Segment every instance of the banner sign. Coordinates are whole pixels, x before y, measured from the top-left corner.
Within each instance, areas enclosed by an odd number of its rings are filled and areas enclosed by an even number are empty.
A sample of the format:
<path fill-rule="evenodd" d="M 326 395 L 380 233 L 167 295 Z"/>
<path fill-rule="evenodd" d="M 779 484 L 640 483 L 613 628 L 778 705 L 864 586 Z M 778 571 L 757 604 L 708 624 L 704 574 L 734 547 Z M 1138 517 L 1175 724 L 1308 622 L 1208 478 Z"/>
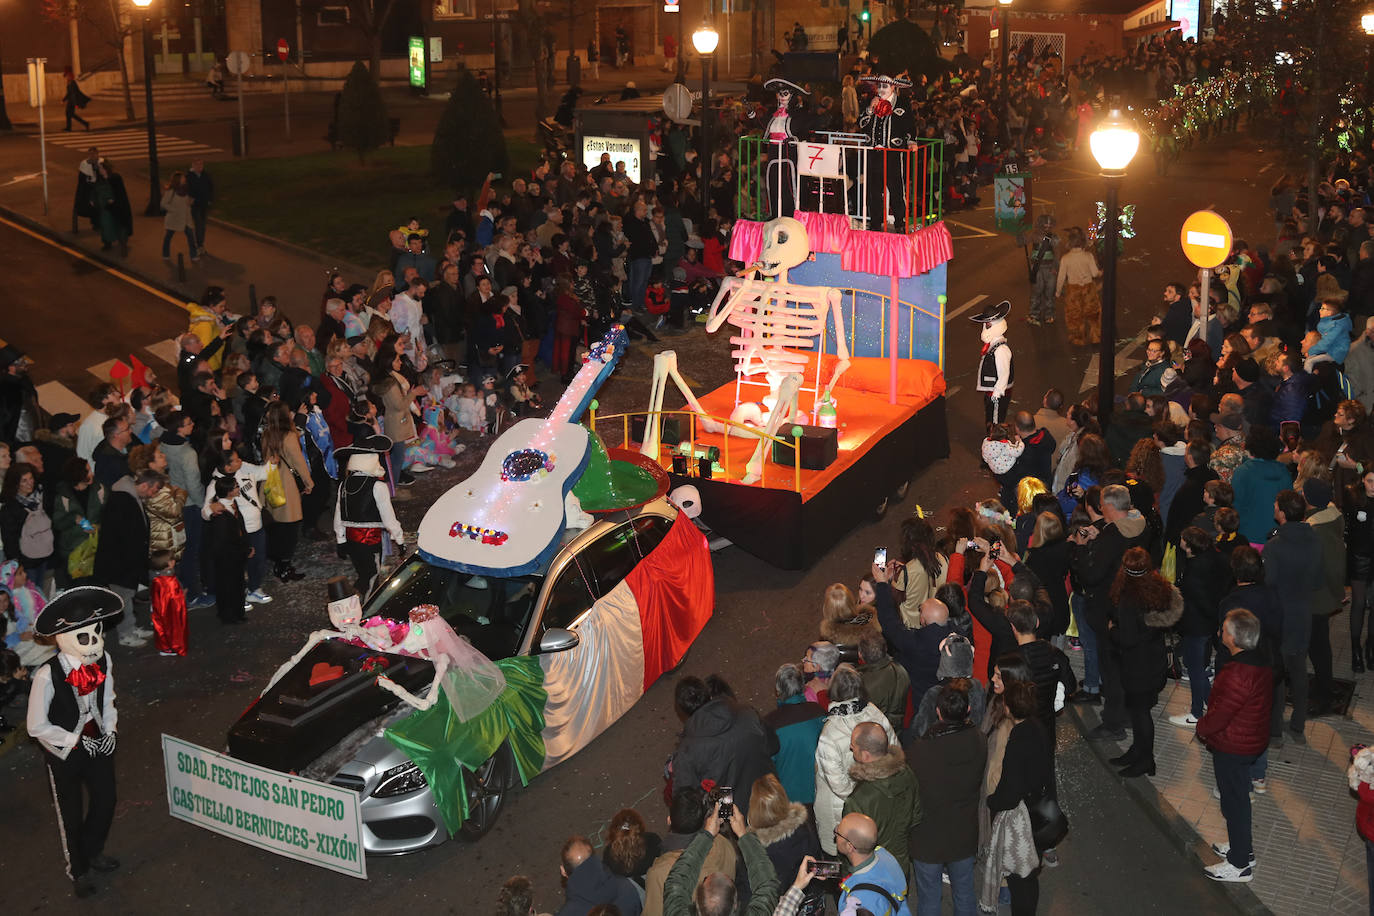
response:
<path fill-rule="evenodd" d="M 425 62 L 426 50 L 424 38 L 419 36 L 411 36 L 408 41 L 408 65 L 409 85 L 416 88 L 424 88 L 426 84 L 425 75 Z"/>
<path fill-rule="evenodd" d="M 994 176 L 994 210 L 996 227 L 1002 231 L 1015 234 L 1025 233 L 1030 230 L 1032 222 L 1032 205 L 1031 172 L 1017 172 L 1014 166 L 1009 166 L 1007 170 Z"/>
<path fill-rule="evenodd" d="M 256 766 L 163 734 L 164 766 L 170 815 L 267 851 L 360 878 L 366 878 L 366 863 L 361 840 L 362 823 L 357 792 Z"/>
<path fill-rule="evenodd" d="M 798 157 L 799 174 L 824 178 L 843 178 L 841 152 L 839 145 L 804 142 L 799 144 Z"/>
<path fill-rule="evenodd" d="M 641 179 L 641 141 L 635 138 L 587 135 L 583 137 L 582 156 L 583 165 L 589 169 L 599 165 L 601 153 L 610 153 L 612 166 L 617 162 L 622 161 L 626 164 L 626 173 L 632 182 L 639 183 Z"/>

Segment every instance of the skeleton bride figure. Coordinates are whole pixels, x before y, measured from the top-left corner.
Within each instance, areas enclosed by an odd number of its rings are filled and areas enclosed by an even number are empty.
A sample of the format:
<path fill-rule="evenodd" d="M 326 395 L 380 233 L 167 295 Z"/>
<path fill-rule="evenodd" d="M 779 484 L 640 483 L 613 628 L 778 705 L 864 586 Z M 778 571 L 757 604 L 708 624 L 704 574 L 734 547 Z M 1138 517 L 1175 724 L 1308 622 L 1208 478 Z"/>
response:
<path fill-rule="evenodd" d="M 434 705 L 442 688 L 457 719 L 465 722 L 480 714 L 504 691 L 506 682 L 502 671 L 482 653 L 456 634 L 435 605 L 421 605 L 411 609 L 409 631 L 399 648 L 399 652 L 429 659 L 434 665 L 435 677 L 423 698 L 415 696 L 385 676 L 377 678 L 377 684 L 419 710 L 427 710 Z"/>

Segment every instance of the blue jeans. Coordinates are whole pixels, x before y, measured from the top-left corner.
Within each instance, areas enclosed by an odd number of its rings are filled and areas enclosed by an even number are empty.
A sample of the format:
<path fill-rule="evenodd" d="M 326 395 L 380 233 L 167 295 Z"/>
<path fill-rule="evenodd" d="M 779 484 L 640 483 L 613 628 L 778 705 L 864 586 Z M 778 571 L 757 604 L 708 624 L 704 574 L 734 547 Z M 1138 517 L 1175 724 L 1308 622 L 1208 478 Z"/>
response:
<path fill-rule="evenodd" d="M 191 602 L 202 596 L 204 592 L 201 583 L 201 567 L 200 563 L 202 546 L 203 522 L 200 506 L 193 506 L 188 503 L 183 508 L 183 520 L 186 539 L 177 573 L 186 594 L 187 601 Z"/>
<path fill-rule="evenodd" d="M 941 913 L 942 875 L 947 870 L 949 874 L 954 916 L 975 916 L 977 910 L 974 877 L 974 856 L 948 863 L 926 863 L 913 860 L 912 865 L 917 896 L 915 916 L 937 916 Z"/>
<path fill-rule="evenodd" d="M 1210 693 L 1210 681 L 1206 673 L 1206 659 L 1209 636 L 1183 636 L 1182 641 L 1182 660 L 1190 679 L 1191 695 L 1191 714 L 1199 719 L 1203 716 Z"/>
<path fill-rule="evenodd" d="M 646 296 L 647 286 L 652 267 L 652 259 L 644 258 L 628 261 L 628 290 L 632 307 L 637 311 L 643 312 L 646 308 Z"/>
<path fill-rule="evenodd" d="M 1250 766 L 1250 780 L 1263 779 L 1267 777 L 1267 770 L 1268 754 L 1267 749 L 1260 754 Z"/>
<path fill-rule="evenodd" d="M 265 575 L 267 559 L 267 534 L 265 525 L 257 531 L 247 533 L 247 540 L 249 545 L 254 551 L 253 555 L 246 561 L 246 582 L 248 591 L 255 591 L 261 588 Z"/>
<path fill-rule="evenodd" d="M 1084 691 L 1091 693 L 1099 693 L 1101 685 L 1096 636 L 1084 615 L 1084 598 L 1077 593 L 1070 597 L 1071 610 L 1078 629 L 1080 644 L 1083 650 L 1085 670 L 1082 687 Z"/>

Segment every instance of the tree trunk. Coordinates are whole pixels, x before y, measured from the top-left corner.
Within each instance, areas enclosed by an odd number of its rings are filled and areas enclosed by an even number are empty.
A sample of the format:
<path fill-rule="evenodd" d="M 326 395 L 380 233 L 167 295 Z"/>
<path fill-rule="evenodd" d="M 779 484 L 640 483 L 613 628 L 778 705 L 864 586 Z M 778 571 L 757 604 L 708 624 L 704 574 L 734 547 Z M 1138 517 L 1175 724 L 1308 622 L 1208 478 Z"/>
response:
<path fill-rule="evenodd" d="M 1320 174 L 1324 86 L 1323 82 L 1324 52 L 1323 47 L 1325 16 L 1323 3 L 1319 2 L 1314 5 L 1316 21 L 1316 41 L 1314 45 L 1316 65 L 1313 69 L 1313 83 L 1310 101 L 1312 105 L 1308 151 L 1308 230 L 1315 233 L 1318 224 L 1319 204 L 1317 190 Z"/>
<path fill-rule="evenodd" d="M 520 0 L 517 11 L 518 21 L 531 51 L 530 56 L 534 69 L 534 78 L 536 90 L 536 101 L 535 116 L 536 124 L 544 119 L 550 112 L 549 62 L 548 60 L 549 48 L 543 16 L 539 13 L 534 0 Z"/>
<path fill-rule="evenodd" d="M 114 48 L 120 71 L 124 100 L 126 121 L 134 121 L 136 116 L 133 105 L 128 64 L 125 51 L 127 39 L 132 35 L 132 28 L 126 24 L 125 12 L 116 0 L 110 0 L 111 26 L 114 31 L 111 43 Z M 151 74 L 145 74 L 145 79 L 150 78 Z"/>
<path fill-rule="evenodd" d="M 369 71 L 374 79 L 380 87 L 381 81 L 381 47 L 382 39 L 380 26 L 372 32 L 369 38 Z"/>
<path fill-rule="evenodd" d="M 750 25 L 751 30 L 750 73 L 751 78 L 754 74 L 763 74 L 762 57 L 764 52 L 763 15 L 761 0 L 754 0 L 751 6 Z"/>

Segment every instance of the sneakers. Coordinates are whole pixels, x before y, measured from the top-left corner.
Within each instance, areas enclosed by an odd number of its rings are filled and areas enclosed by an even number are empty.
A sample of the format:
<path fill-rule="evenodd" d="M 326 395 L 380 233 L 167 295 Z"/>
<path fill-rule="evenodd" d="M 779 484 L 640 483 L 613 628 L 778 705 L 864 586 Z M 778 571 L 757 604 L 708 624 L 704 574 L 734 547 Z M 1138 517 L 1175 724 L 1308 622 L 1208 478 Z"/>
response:
<path fill-rule="evenodd" d="M 271 603 L 274 599 L 260 588 L 247 593 L 246 600 L 252 604 L 264 604 Z"/>
<path fill-rule="evenodd" d="M 1056 849 L 1047 849 L 1042 855 L 1042 864 L 1048 868 L 1057 868 L 1060 862 Z"/>
<path fill-rule="evenodd" d="M 446 456 L 440 459 L 440 466 L 446 469 L 450 469 L 456 466 L 456 462 L 451 458 Z"/>
<path fill-rule="evenodd" d="M 1256 779 L 1252 779 L 1252 794 L 1258 794 L 1260 795 L 1267 794 L 1267 778 L 1258 778 Z"/>
<path fill-rule="evenodd" d="M 147 645 L 148 639 L 133 635 L 119 637 L 119 644 L 124 647 L 131 648 L 140 648 Z"/>
<path fill-rule="evenodd" d="M 140 627 L 135 627 L 134 631 L 134 635 L 142 639 L 147 640 L 151 639 L 155 636 L 155 632 L 151 629 Z"/>
<path fill-rule="evenodd" d="M 1043 324 L 1040 319 L 1034 316 L 1029 316 L 1024 319 L 1029 326 L 1039 327 Z"/>
<path fill-rule="evenodd" d="M 1198 719 L 1190 713 L 1169 716 L 1168 721 L 1172 724 L 1180 727 L 1191 728 L 1197 725 Z"/>
<path fill-rule="evenodd" d="M 211 595 L 203 594 L 187 602 L 187 606 L 189 610 L 194 610 L 207 608 L 215 605 L 215 600 Z"/>
<path fill-rule="evenodd" d="M 407 470 L 412 474 L 426 473 L 433 470 L 433 467 L 419 462 L 414 462 Z"/>
<path fill-rule="evenodd" d="M 1253 879 L 1253 866 L 1248 866 L 1242 869 L 1237 868 L 1228 861 L 1224 861 L 1215 865 L 1206 867 L 1204 870 L 1208 877 L 1215 881 L 1227 883 L 1250 883 Z"/>
<path fill-rule="evenodd" d="M 1229 855 L 1230 847 L 1229 842 L 1211 843 L 1211 848 L 1214 853 L 1225 858 Z M 1257 859 L 1252 849 L 1248 861 L 1250 866 L 1255 866 Z"/>

